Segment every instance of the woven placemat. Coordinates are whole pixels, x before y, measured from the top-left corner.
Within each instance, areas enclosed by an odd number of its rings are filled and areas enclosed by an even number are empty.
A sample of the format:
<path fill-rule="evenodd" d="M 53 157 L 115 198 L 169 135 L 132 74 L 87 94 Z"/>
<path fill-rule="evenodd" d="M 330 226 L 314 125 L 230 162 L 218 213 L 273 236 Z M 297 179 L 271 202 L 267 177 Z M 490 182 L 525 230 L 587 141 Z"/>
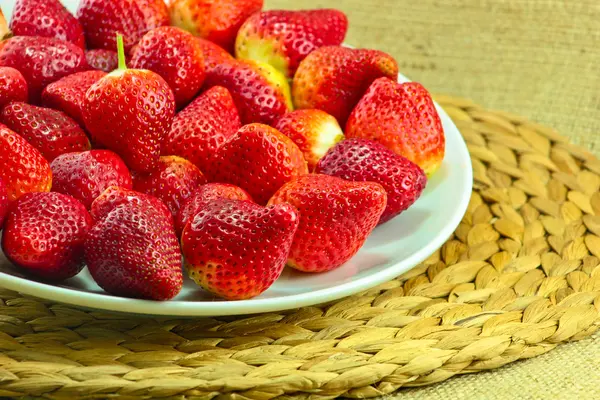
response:
<path fill-rule="evenodd" d="M 322 306 L 242 318 L 178 319 L 154 319 L 80 310 L 64 305 L 47 302 L 0 289 L 0 397 L 44 397 L 56 399 L 90 399 L 117 396 L 124 399 L 166 398 L 177 399 L 326 399 L 338 397 L 363 398 L 389 394 L 401 388 L 428 385 L 448 379 L 454 375 L 492 369 L 550 351 L 560 343 L 585 338 L 600 328 L 600 161 L 584 149 L 574 146 L 553 130 L 507 113 L 486 110 L 462 98 L 436 97 L 456 123 L 467 142 L 473 159 L 474 191 L 465 217 L 448 242 L 425 262 L 400 277 L 361 294 Z"/>

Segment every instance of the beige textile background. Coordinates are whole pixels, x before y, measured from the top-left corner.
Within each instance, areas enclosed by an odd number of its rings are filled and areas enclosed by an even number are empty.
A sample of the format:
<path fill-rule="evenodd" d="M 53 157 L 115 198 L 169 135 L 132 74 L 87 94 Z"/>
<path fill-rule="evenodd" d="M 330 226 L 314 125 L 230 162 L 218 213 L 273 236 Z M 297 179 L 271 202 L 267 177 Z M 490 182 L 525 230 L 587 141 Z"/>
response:
<path fill-rule="evenodd" d="M 297 9 L 301 8 L 334 7 L 346 12 L 350 20 L 348 42 L 356 46 L 374 48 L 385 51 L 396 57 L 403 73 L 414 80 L 420 81 L 433 92 L 468 97 L 486 107 L 510 111 L 551 126 L 600 156 L 600 0 L 266 0 L 267 8 Z M 458 377 L 434 386 L 403 391 L 394 397 L 404 400 L 413 399 L 491 400 L 520 399 L 524 400 L 551 399 L 600 399 L 600 336 L 580 342 L 564 345 L 541 357 L 512 364 L 495 371 Z"/>

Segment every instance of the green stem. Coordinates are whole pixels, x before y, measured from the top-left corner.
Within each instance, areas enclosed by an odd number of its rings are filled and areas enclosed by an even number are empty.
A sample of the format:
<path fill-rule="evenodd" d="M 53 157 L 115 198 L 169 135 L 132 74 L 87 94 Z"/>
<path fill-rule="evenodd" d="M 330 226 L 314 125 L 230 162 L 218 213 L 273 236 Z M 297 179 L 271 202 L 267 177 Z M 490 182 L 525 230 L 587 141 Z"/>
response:
<path fill-rule="evenodd" d="M 127 68 L 124 48 L 123 37 L 119 32 L 117 35 L 117 41 L 118 63 L 118 69 L 121 70 L 126 70 Z"/>

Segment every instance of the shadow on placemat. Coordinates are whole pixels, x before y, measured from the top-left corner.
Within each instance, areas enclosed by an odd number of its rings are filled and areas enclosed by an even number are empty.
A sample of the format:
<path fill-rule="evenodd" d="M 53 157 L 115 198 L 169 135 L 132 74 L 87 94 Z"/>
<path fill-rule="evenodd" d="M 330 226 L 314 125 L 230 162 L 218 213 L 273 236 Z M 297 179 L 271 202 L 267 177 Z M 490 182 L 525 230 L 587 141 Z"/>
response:
<path fill-rule="evenodd" d="M 401 388 L 430 385 L 456 375 L 489 370 L 550 351 L 561 343 L 586 338 L 600 328 L 600 162 L 584 149 L 572 145 L 553 130 L 503 112 L 489 111 L 463 99 L 440 96 L 436 98 L 457 124 L 467 142 L 473 160 L 474 190 L 466 215 L 452 237 L 426 261 L 395 280 L 329 305 L 242 318 L 152 319 L 85 311 L 22 296 L 0 289 L 0 397 L 42 396 L 53 399 L 106 398 L 109 394 L 128 399 L 159 397 L 182 399 L 328 399 L 337 397 L 366 398 L 389 394 Z"/>

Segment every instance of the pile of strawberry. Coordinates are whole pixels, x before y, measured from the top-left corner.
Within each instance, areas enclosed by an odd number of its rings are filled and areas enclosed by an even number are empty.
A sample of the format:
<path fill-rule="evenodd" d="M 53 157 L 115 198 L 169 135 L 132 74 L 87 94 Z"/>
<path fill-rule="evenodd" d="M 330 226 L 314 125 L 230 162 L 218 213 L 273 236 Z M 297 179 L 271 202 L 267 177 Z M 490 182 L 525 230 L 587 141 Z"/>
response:
<path fill-rule="evenodd" d="M 0 174 L 0 223 L 3 251 L 10 261 L 36 279 L 58 281 L 74 277 L 86 264 L 95 281 L 111 295 L 160 300 L 171 299 L 181 291 L 185 272 L 202 288 L 227 300 L 248 299 L 263 293 L 280 276 L 285 265 L 310 274 L 333 270 L 349 260 L 361 247 L 374 228 L 411 207 L 444 157 L 444 131 L 429 93 L 418 83 L 397 84 L 398 66 L 393 57 L 380 51 L 342 47 L 348 24 L 344 13 L 330 9 L 303 11 L 262 11 L 262 0 L 171 0 L 169 7 L 161 0 L 81 0 L 76 18 L 56 0 L 17 0 L 9 31 L 0 13 Z"/>

